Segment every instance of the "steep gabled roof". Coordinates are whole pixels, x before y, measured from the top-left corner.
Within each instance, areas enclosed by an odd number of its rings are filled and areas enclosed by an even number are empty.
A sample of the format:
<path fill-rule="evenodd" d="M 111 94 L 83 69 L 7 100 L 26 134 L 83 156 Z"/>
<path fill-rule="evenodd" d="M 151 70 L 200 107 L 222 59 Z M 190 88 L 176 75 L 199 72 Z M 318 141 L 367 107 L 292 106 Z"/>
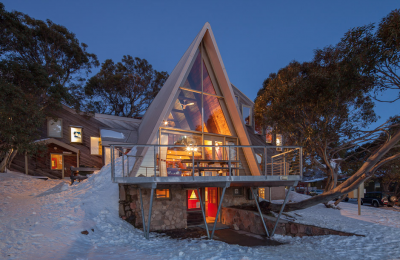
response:
<path fill-rule="evenodd" d="M 195 56 L 197 50 L 202 42 L 207 51 L 209 58 L 227 107 L 230 118 L 233 124 L 241 145 L 250 145 L 249 137 L 242 118 L 237 109 L 233 90 L 212 31 L 210 24 L 207 22 L 199 32 L 174 69 L 166 82 L 146 112 L 139 127 L 139 131 L 138 144 L 153 144 L 156 139 L 159 127 L 168 112 L 168 108 L 174 101 L 175 96 L 185 77 Z M 259 169 L 256 162 L 255 156 L 251 148 L 244 148 L 244 153 L 252 174 L 253 175 L 260 175 Z"/>

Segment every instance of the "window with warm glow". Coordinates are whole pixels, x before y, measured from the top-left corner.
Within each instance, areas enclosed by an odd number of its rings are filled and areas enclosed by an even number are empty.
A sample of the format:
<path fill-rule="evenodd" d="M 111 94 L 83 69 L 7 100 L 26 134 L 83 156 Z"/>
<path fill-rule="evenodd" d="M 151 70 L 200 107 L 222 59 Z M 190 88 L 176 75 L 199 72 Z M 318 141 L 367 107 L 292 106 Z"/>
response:
<path fill-rule="evenodd" d="M 63 168 L 63 159 L 61 154 L 51 154 L 51 169 L 54 170 L 62 170 Z"/>
<path fill-rule="evenodd" d="M 47 121 L 48 137 L 62 138 L 62 119 L 58 119 L 56 120 L 52 119 L 48 119 Z"/>
<path fill-rule="evenodd" d="M 263 199 L 265 199 L 265 188 L 259 188 L 258 193 L 259 193 L 259 197 Z"/>
<path fill-rule="evenodd" d="M 231 131 L 228 124 L 227 117 L 225 117 L 224 111 L 227 112 L 224 99 L 218 92 L 217 82 L 213 77 L 212 70 L 208 66 L 205 58 L 206 54 L 202 55 L 202 51 L 198 51 L 196 58 L 185 81 L 180 88 L 178 97 L 173 103 L 171 112 L 166 117 L 161 124 L 161 127 L 175 128 L 183 130 L 187 130 L 225 135 L 232 135 Z"/>
<path fill-rule="evenodd" d="M 193 210 L 200 209 L 200 199 L 199 201 L 197 190 L 187 190 L 188 210 Z"/>
<path fill-rule="evenodd" d="M 283 138 L 281 134 L 277 134 L 276 137 L 276 146 L 283 146 Z M 278 151 L 282 151 L 282 148 L 277 148 Z"/>
<path fill-rule="evenodd" d="M 70 127 L 71 133 L 71 142 L 74 143 L 82 143 L 82 136 L 83 138 L 82 133 L 82 127 L 71 127 L 73 126 Z"/>
<path fill-rule="evenodd" d="M 170 197 L 170 190 L 168 189 L 156 189 L 156 198 L 159 199 L 169 199 Z"/>
<path fill-rule="evenodd" d="M 272 143 L 273 136 L 272 133 L 272 129 L 271 127 L 267 127 L 266 132 L 266 143 Z"/>
<path fill-rule="evenodd" d="M 90 149 L 91 155 L 102 155 L 102 151 L 101 138 L 99 137 L 90 137 Z"/>

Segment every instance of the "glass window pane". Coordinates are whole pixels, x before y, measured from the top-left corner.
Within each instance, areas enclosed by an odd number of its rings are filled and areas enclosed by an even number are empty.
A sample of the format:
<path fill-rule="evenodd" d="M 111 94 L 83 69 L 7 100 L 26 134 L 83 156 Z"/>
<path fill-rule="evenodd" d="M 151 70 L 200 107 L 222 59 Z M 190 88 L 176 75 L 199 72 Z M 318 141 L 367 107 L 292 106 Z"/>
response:
<path fill-rule="evenodd" d="M 198 195 L 197 190 L 187 190 L 187 197 L 188 207 L 189 211 L 191 208 L 192 210 L 196 209 L 200 209 L 200 200 L 198 199 Z"/>
<path fill-rule="evenodd" d="M 92 155 L 102 155 L 102 151 L 101 138 L 99 137 L 91 137 L 90 140 L 91 146 L 90 150 Z"/>
<path fill-rule="evenodd" d="M 270 127 L 267 127 L 266 132 L 266 143 L 272 143 L 273 136 L 272 135 L 272 130 L 274 130 Z"/>
<path fill-rule="evenodd" d="M 62 170 L 63 166 L 63 164 L 62 155 L 58 154 L 51 154 L 51 169 L 54 170 Z"/>
<path fill-rule="evenodd" d="M 201 94 L 183 90 L 180 90 L 179 95 L 174 104 L 171 112 L 165 120 L 164 118 L 163 125 L 165 127 L 171 127 L 181 129 L 183 130 L 202 131 L 201 126 Z"/>
<path fill-rule="evenodd" d="M 216 94 L 215 90 L 210 77 L 207 69 L 203 60 L 203 92 L 212 94 Z"/>
<path fill-rule="evenodd" d="M 56 121 L 52 119 L 48 119 L 47 124 L 48 122 L 48 137 L 51 137 L 62 138 L 62 119 L 59 119 Z"/>
<path fill-rule="evenodd" d="M 82 128 L 78 127 L 71 127 L 71 142 L 76 143 L 82 143 Z"/>
<path fill-rule="evenodd" d="M 199 50 L 198 53 L 191 70 L 185 82 L 182 87 L 189 89 L 197 90 L 198 91 L 202 91 L 201 80 L 201 55 Z"/>
<path fill-rule="evenodd" d="M 192 174 L 191 170 L 186 168 L 193 166 L 191 163 L 193 152 L 195 159 L 202 159 L 202 149 L 195 146 L 202 144 L 202 139 L 201 135 L 191 133 L 187 133 L 175 131 L 167 131 L 163 130 L 161 137 L 160 144 L 179 145 L 183 145 L 186 147 L 161 147 L 157 156 L 159 158 L 161 173 L 162 177 L 170 175 L 179 175 L 184 176 Z M 187 146 L 191 146 L 195 149 L 192 151 L 188 151 Z"/>
<path fill-rule="evenodd" d="M 242 113 L 243 119 L 246 125 L 251 125 L 251 112 L 250 107 L 244 106 L 242 106 Z"/>
<path fill-rule="evenodd" d="M 229 128 L 225 116 L 221 107 L 223 100 L 213 96 L 205 95 L 203 96 L 204 112 L 204 121 L 205 125 L 204 128 L 204 132 L 220 134 L 225 135 L 232 135 Z"/>
<path fill-rule="evenodd" d="M 169 189 L 156 189 L 156 198 L 170 198 L 170 194 Z"/>

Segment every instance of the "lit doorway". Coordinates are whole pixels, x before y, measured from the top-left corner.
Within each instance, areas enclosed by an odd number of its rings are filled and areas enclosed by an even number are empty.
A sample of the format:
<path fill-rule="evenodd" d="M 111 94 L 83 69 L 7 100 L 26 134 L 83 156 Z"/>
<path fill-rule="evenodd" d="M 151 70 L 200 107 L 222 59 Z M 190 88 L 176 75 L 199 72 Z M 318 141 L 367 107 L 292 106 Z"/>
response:
<path fill-rule="evenodd" d="M 205 190 L 205 201 L 206 215 L 206 219 L 207 223 L 214 223 L 217 215 L 218 205 L 218 188 L 214 187 L 206 187 Z"/>

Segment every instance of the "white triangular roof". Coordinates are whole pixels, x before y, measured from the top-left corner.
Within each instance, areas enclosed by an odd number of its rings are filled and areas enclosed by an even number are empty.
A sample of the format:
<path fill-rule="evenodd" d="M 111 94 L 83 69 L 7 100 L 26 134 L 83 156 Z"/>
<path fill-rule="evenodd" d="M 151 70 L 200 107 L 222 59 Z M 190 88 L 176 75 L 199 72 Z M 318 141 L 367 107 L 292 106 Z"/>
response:
<path fill-rule="evenodd" d="M 147 110 L 143 118 L 139 128 L 138 144 L 151 144 L 156 139 L 159 127 L 167 116 L 168 109 L 174 101 L 175 95 L 179 89 L 200 45 L 202 40 L 206 49 L 215 75 L 218 81 L 220 89 L 224 98 L 231 121 L 233 124 L 241 145 L 250 145 L 250 140 L 243 121 L 242 117 L 236 107 L 236 100 L 223 62 L 210 25 L 207 21 L 195 38 L 172 72 L 164 85 Z M 252 175 L 260 175 L 260 173 L 253 150 L 249 148 L 244 148 L 243 150 Z"/>

